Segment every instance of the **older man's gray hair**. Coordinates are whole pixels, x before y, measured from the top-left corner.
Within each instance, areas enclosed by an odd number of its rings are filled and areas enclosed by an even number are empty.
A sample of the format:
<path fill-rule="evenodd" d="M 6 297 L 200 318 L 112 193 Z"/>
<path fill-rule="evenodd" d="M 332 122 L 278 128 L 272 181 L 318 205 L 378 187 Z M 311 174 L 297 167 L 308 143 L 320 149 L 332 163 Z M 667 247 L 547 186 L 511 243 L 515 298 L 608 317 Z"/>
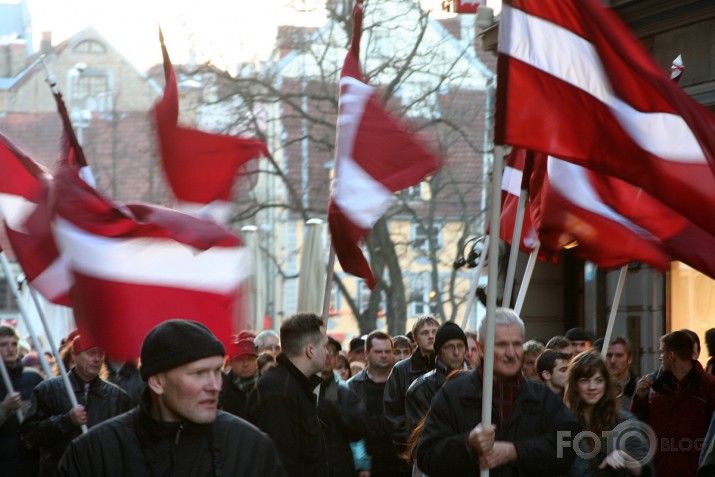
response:
<path fill-rule="evenodd" d="M 522 339 L 525 335 L 525 329 L 524 322 L 514 310 L 507 308 L 498 308 L 495 312 L 495 326 L 502 325 L 512 325 L 516 324 L 521 328 Z M 484 344 L 486 336 L 486 317 L 479 323 L 477 332 L 478 336 L 478 341 L 483 344 Z"/>
<path fill-rule="evenodd" d="M 274 338 L 280 341 L 280 336 L 276 331 L 272 330 L 264 330 L 257 334 L 254 339 L 254 343 L 259 350 L 265 347 L 267 338 Z"/>

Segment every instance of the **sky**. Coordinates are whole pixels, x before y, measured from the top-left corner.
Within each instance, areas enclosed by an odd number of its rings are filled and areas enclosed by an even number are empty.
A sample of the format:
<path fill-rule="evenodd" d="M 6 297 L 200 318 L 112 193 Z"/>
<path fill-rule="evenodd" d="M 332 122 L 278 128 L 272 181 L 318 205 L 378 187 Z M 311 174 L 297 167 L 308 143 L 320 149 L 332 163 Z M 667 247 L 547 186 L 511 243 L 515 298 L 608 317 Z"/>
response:
<path fill-rule="evenodd" d="M 50 31 L 55 45 L 89 25 L 94 27 L 123 54 L 142 70 L 161 62 L 157 25 L 161 24 L 167 46 L 174 62 L 181 63 L 189 60 L 189 52 L 195 44 L 196 60 L 202 62 L 209 58 L 217 65 L 226 67 L 240 61 L 267 58 L 272 48 L 277 26 L 287 24 L 318 26 L 325 22 L 324 0 L 71 0 L 27 0 L 33 22 L 34 44 L 38 46 L 42 31 Z M 441 15 L 440 8 L 441 0 L 421 0 L 425 8 L 429 8 Z M 500 1 L 489 0 L 497 9 Z"/>

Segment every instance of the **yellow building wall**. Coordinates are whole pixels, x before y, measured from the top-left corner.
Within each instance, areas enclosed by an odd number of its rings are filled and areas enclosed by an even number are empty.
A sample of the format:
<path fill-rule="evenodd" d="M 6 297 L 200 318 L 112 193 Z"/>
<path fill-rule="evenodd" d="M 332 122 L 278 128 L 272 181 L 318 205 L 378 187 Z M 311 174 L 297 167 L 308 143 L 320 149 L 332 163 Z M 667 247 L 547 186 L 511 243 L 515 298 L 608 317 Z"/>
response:
<path fill-rule="evenodd" d="M 669 319 L 666 325 L 667 332 L 683 329 L 689 329 L 697 333 L 701 340 L 702 350 L 700 357 L 701 364 L 705 365 L 708 358 L 704 340 L 705 331 L 715 326 L 715 281 L 681 262 L 672 262 L 668 284 L 669 300 L 668 298 Z"/>

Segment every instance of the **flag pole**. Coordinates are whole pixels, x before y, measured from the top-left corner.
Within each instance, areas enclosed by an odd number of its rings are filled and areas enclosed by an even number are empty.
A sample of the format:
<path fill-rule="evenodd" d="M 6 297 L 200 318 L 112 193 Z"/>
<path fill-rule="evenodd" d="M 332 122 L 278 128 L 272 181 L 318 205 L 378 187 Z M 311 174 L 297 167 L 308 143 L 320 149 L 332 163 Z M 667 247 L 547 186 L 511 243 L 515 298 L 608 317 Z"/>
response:
<path fill-rule="evenodd" d="M 483 343 L 484 348 L 482 410 L 482 425 L 485 429 L 492 425 L 492 407 L 495 336 L 495 315 L 497 304 L 497 291 L 499 248 L 499 240 L 490 240 L 489 249 L 488 277 L 487 294 L 486 333 Z M 490 230 L 493 237 L 499 237 L 501 203 L 500 199 L 503 158 L 502 152 L 494 153 L 492 177 L 492 197 Z M 482 469 L 480 473 L 481 477 L 489 477 L 489 470 Z"/>
<path fill-rule="evenodd" d="M 514 310 L 519 315 L 521 315 L 521 311 L 530 282 L 534 270 L 540 247 L 540 242 L 537 242 L 529 257 L 527 264 L 526 269 L 522 283 L 520 287 Z"/>
<path fill-rule="evenodd" d="M 620 270 L 617 284 L 612 306 L 610 311 L 608 323 L 605 336 L 604 337 L 603 346 L 601 352 L 602 357 L 605 359 L 611 338 L 619 305 L 623 290 L 628 269 L 628 265 L 624 265 Z"/>
<path fill-rule="evenodd" d="M 490 241 L 489 235 L 486 235 L 483 242 L 482 252 L 479 258 L 478 264 L 474 278 L 469 291 L 467 305 L 462 323 L 462 330 L 467 330 L 468 320 L 473 308 L 475 302 L 478 283 L 481 277 L 483 270 L 485 261 L 487 261 L 488 255 L 488 249 Z"/>
<path fill-rule="evenodd" d="M 335 257 L 335 250 L 333 246 L 331 240 L 331 245 L 329 254 L 329 258 L 326 271 L 326 276 L 324 292 L 322 311 L 322 315 L 325 320 L 326 328 L 327 328 L 329 316 L 329 310 L 330 300 L 332 292 L 332 282 L 334 273 Z"/>
<path fill-rule="evenodd" d="M 29 285 L 29 292 L 33 300 L 42 324 L 53 355 L 55 358 L 63 383 L 67 391 L 71 406 L 74 408 L 79 405 L 71 383 L 65 366 L 58 349 L 52 333 L 38 299 L 36 290 Z M 88 429 L 86 425 L 81 425 L 83 433 L 87 433 Z M 45 363 L 44 356 L 40 356 L 41 360 Z"/>
<path fill-rule="evenodd" d="M 520 244 L 524 218 L 525 208 L 528 192 L 522 188 L 520 193 L 511 244 L 507 271 L 502 301 L 502 306 L 507 307 L 511 307 L 511 298 Z"/>
<path fill-rule="evenodd" d="M 23 303 L 21 302 L 14 276 L 10 268 L 6 255 L 4 251 L 0 251 L 0 262 L 9 287 L 18 307 L 21 316 L 30 335 L 33 345 L 39 354 L 43 353 L 43 349 L 34 330 L 28 313 Z M 39 359 L 44 371 L 45 371 L 49 377 L 52 373 L 48 363 L 43 359 Z"/>
<path fill-rule="evenodd" d="M 2 374 L 2 379 L 4 383 L 5 387 L 7 391 L 7 395 L 11 394 L 15 392 L 10 376 L 5 363 L 3 359 L 0 359 L 0 374 Z M 17 408 L 15 411 L 17 418 L 20 423 L 23 421 L 24 417 L 22 412 L 20 408 Z"/>

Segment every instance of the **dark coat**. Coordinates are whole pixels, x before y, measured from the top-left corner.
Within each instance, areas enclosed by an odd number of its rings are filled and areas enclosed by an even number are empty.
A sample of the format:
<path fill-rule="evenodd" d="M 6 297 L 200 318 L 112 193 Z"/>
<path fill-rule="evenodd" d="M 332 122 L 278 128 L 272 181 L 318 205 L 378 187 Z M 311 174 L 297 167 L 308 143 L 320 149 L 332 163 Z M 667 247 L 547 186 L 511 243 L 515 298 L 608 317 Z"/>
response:
<path fill-rule="evenodd" d="M 695 445 L 689 445 L 687 449 L 679 449 L 679 442 L 694 442 L 705 437 L 709 423 L 715 409 L 715 376 L 705 373 L 699 361 L 693 361 L 693 368 L 685 378 L 685 384 L 679 393 L 675 391 L 672 383 L 674 378 L 671 372 L 664 372 L 653 382 L 651 395 L 642 399 L 637 396 L 634 397 L 632 409 L 636 416 L 650 425 L 658 438 L 659 446 L 655 456 L 656 475 L 663 476 L 676 475 L 695 476 L 698 469 L 700 448 Z"/>
<path fill-rule="evenodd" d="M 31 444 L 40 448 L 40 476 L 52 476 L 56 474 L 57 466 L 63 452 L 72 440 L 81 434 L 81 428 L 72 424 L 69 415 L 71 403 L 61 376 L 42 381 L 34 390 L 31 397 L 31 406 L 21 426 L 22 435 Z M 78 402 L 87 410 L 88 428 L 131 409 L 130 398 L 125 392 L 115 385 L 96 378 L 91 382 L 86 396 L 83 382 L 72 369 L 69 373 L 69 378 Z"/>
<path fill-rule="evenodd" d="M 551 477 L 561 474 L 566 474 L 575 457 L 575 453 L 570 446 L 558 450 L 557 431 L 569 432 L 572 440 L 582 427 L 557 395 L 544 385 L 530 380 L 525 380 L 520 386 L 506 429 L 497 428 L 495 440 L 512 442 L 516 447 L 518 459 L 510 464 L 491 470 L 490 476 L 538 476 Z M 469 450 L 466 444 L 469 433 L 481 420 L 482 394 L 482 380 L 476 370 L 456 377 L 436 392 L 416 449 L 417 463 L 420 469 L 430 477 L 475 476 L 479 474 L 478 456 Z"/>
<path fill-rule="evenodd" d="M 394 366 L 386 383 L 384 398 L 385 415 L 391 429 L 393 441 L 397 444 L 396 452 L 403 453 L 408 438 L 405 420 L 405 397 L 408 389 L 412 382 L 422 375 L 434 369 L 434 354 L 422 356 L 419 350 L 416 350 L 409 359 L 401 361 Z"/>
<path fill-rule="evenodd" d="M 142 392 L 146 386 L 146 382 L 142 379 L 138 367 L 128 362 L 122 365 L 117 371 L 111 365 L 107 365 L 108 372 L 107 381 L 118 386 L 128 394 L 131 400 L 132 406 L 136 406 L 139 402 L 140 397 Z"/>
<path fill-rule="evenodd" d="M 5 413 L 0 405 L 0 469 L 2 474 L 20 477 L 37 475 L 38 469 L 38 453 L 30 451 L 22 443 L 20 437 L 20 425 L 15 412 Z M 12 385 L 15 391 L 20 393 L 23 401 L 29 401 L 33 390 L 43 379 L 42 375 L 33 368 L 24 368 L 19 359 L 13 368 L 7 368 Z M 7 392 L 4 381 L 0 379 L 0 402 L 5 399 Z"/>
<path fill-rule="evenodd" d="M 141 404 L 129 412 L 103 423 L 70 444 L 60 461 L 59 475 L 70 477 L 113 477 L 136 476 L 169 477 L 193 476 L 200 477 L 236 476 L 249 477 L 280 477 L 284 475 L 275 447 L 267 436 L 248 423 L 232 415 L 219 411 L 214 423 L 201 425 L 188 422 L 164 422 L 155 420 L 148 411 L 150 399 L 149 392 L 142 394 Z"/>
<path fill-rule="evenodd" d="M 448 372 L 445 366 L 437 360 L 435 369 L 417 378 L 408 388 L 405 398 L 405 414 L 408 436 L 425 416 L 429 409 L 432 400 L 438 389 L 441 388 L 447 378 Z"/>
<path fill-rule="evenodd" d="M 259 380 L 255 388 L 249 395 L 247 406 L 247 413 L 251 421 L 270 436 L 277 448 L 288 477 L 324 477 L 328 475 L 328 470 L 324 431 L 325 426 L 318 417 L 316 397 L 313 391 L 322 381 L 316 376 L 314 380 L 310 380 L 297 369 L 283 353 L 276 358 L 277 365 L 269 369 Z"/>
<path fill-rule="evenodd" d="M 335 380 L 325 380 L 321 387 L 318 413 L 321 420 L 326 426 L 325 433 L 329 472 L 329 477 L 353 477 L 356 472 L 350 442 L 357 441 L 363 437 L 367 426 L 364 406 L 355 393 Z"/>
<path fill-rule="evenodd" d="M 406 467 L 406 463 L 397 457 L 397 455 L 392 444 L 392 431 L 383 412 L 378 415 L 367 415 L 367 430 L 364 438 L 366 451 L 372 459 L 371 466 L 371 470 L 373 474 L 394 475 L 401 471 Z M 372 381 L 369 374 L 369 368 L 366 368 L 347 381 L 348 386 L 358 397 L 363 404 L 366 402 L 365 388 L 368 381 Z"/>
<path fill-rule="evenodd" d="M 235 382 L 235 378 L 231 371 L 229 372 L 223 375 L 223 381 L 219 407 L 225 411 L 230 413 L 243 419 L 247 419 L 246 406 L 249 394 L 257 382 L 257 379 L 252 381 L 254 386 L 244 392 Z"/>

